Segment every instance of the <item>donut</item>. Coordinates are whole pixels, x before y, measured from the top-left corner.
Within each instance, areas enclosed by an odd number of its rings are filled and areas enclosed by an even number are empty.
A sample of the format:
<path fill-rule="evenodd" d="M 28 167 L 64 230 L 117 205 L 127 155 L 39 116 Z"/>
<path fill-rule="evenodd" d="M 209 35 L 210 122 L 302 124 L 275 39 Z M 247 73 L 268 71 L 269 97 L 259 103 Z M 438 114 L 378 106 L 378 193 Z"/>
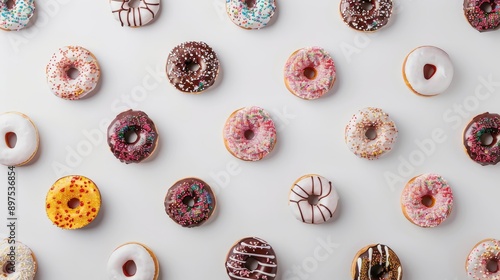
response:
<path fill-rule="evenodd" d="M 16 240 L 6 238 L 0 242 L 0 278 L 7 280 L 34 280 L 37 270 L 37 262 L 34 254 L 28 246 Z M 12 252 L 15 248 L 14 254 L 14 258 Z"/>
<path fill-rule="evenodd" d="M 443 92 L 448 88 L 452 81 L 454 73 L 453 65 L 447 53 L 439 48 L 431 46 L 421 46 L 411 51 L 406 57 L 403 64 L 403 77 L 406 84 L 414 93 L 424 96 L 432 96 L 437 95 Z"/>
<path fill-rule="evenodd" d="M 500 0 L 464 0 L 463 8 L 465 16 L 471 26 L 480 32 L 488 31 L 497 29 L 500 25 Z"/>
<path fill-rule="evenodd" d="M 78 229 L 87 226 L 95 219 L 99 212 L 101 204 L 101 196 L 98 188 L 93 181 L 86 177 L 79 175 L 71 175 L 60 178 L 52 185 L 47 194 L 46 199 L 46 212 L 49 219 L 57 226 L 63 229 Z"/>
<path fill-rule="evenodd" d="M 400 260 L 394 251 L 386 245 L 380 244 L 373 244 L 365 247 L 358 251 L 352 263 L 351 271 L 353 279 L 358 280 L 373 280 L 377 279 L 390 280 L 401 280 L 403 275 L 403 269 Z"/>
<path fill-rule="evenodd" d="M 108 260 L 107 267 L 107 271 L 108 279 L 121 280 L 133 279 L 140 280 L 154 280 L 158 279 L 159 271 L 159 263 L 155 255 L 151 249 L 140 243 L 134 242 L 129 242 L 120 246 L 113 251 Z M 134 264 L 136 268 L 135 273 L 127 271 L 127 266 Z"/>
<path fill-rule="evenodd" d="M 301 177 L 295 181 L 289 194 L 289 205 L 294 216 L 299 220 L 305 223 L 314 224 L 318 224 L 323 223 L 332 218 L 338 203 L 339 197 L 335 188 L 334 188 L 329 180 L 321 176 L 313 174 L 309 174 Z"/>
<path fill-rule="evenodd" d="M 134 0 L 110 0 L 111 9 L 114 16 L 117 21 L 120 21 L 121 25 L 122 26 L 126 25 L 130 27 L 140 27 L 145 25 L 151 22 L 155 17 L 159 11 L 160 7 L 160 0 L 138 0 L 138 7 L 132 7 L 128 4 Z"/>
<path fill-rule="evenodd" d="M 95 89 L 100 79 L 100 68 L 96 58 L 92 53 L 83 47 L 75 46 L 68 46 L 58 49 L 52 56 L 46 68 L 47 81 L 52 92 L 58 97 L 69 100 L 75 100 L 83 98 Z M 69 75 L 73 71 L 77 72 L 78 76 L 73 79 Z"/>
<path fill-rule="evenodd" d="M 464 129 L 463 138 L 463 143 L 467 153 L 472 160 L 482 165 L 496 165 L 500 160 L 500 115 L 486 112 L 482 114 L 475 116 Z M 491 135 L 492 139 L 491 143 L 483 143 L 483 137 Z"/>
<path fill-rule="evenodd" d="M 389 117 L 389 115 L 379 108 L 368 107 L 361 110 L 351 118 L 345 130 L 345 140 L 350 150 L 359 157 L 368 159 L 370 160 L 377 159 L 381 156 L 391 151 L 397 139 L 398 131 L 394 122 Z M 371 132 L 375 135 L 370 135 Z"/>
<path fill-rule="evenodd" d="M 276 143 L 276 128 L 274 123 L 269 114 L 262 108 L 256 106 L 252 106 L 239 109 L 232 113 L 226 122 L 223 131 L 224 143 L 227 149 L 233 156 L 246 161 L 257 161 L 262 159 L 272 151 Z"/>
<path fill-rule="evenodd" d="M 39 136 L 37 128 L 29 117 L 19 112 L 9 112 L 0 114 L 0 134 L 5 141 L 0 141 L 0 164 L 8 166 L 21 166 L 30 162 L 35 156 L 38 150 L 39 144 Z M 14 134 L 18 139 L 13 147 L 8 141 L 8 138 Z"/>
<path fill-rule="evenodd" d="M 35 10 L 35 0 L 12 0 L 14 6 L 10 7 L 9 2 L 11 1 L 3 0 L 0 3 L 0 29 L 8 31 L 16 31 L 20 30 L 24 28 L 29 24 L 30 20 L 34 14 Z"/>
<path fill-rule="evenodd" d="M 203 42 L 198 42 L 190 41 L 178 45 L 172 49 L 168 56 L 166 67 L 167 76 L 171 84 L 177 89 L 186 93 L 193 93 L 198 94 L 210 88 L 215 82 L 219 72 L 219 60 L 216 53 L 214 51 L 210 46 Z"/>
<path fill-rule="evenodd" d="M 244 29 L 260 29 L 268 25 L 275 12 L 276 8 L 276 0 L 226 0 L 226 11 L 229 17 L 233 23 L 240 27 Z"/>
<path fill-rule="evenodd" d="M 117 115 L 117 117 L 109 124 L 107 135 L 107 141 L 111 151 L 115 157 L 126 164 L 133 163 L 138 163 L 150 157 L 155 151 L 159 138 L 156 127 L 147 114 L 141 111 L 128 110 Z M 134 141 L 130 141 L 129 136 L 135 134 L 136 138 Z"/>
<path fill-rule="evenodd" d="M 406 218 L 413 223 L 421 227 L 434 227 L 439 225 L 448 217 L 452 210 L 453 204 L 453 196 L 451 188 L 445 179 L 436 174 L 423 174 L 413 178 L 408 182 L 403 190 L 401 197 L 401 204 L 403 213 Z"/>
<path fill-rule="evenodd" d="M 216 199 L 212 190 L 208 184 L 201 180 L 196 178 L 186 178 L 176 182 L 168 191 L 164 203 L 166 212 L 171 219 L 178 224 L 184 227 L 194 227 L 199 226 L 206 222 L 211 216 L 215 210 L 216 206 Z"/>
<path fill-rule="evenodd" d="M 247 237 L 238 241 L 229 251 L 227 255 L 225 264 L 227 273 L 231 280 L 251 279 L 260 280 L 274 280 L 276 277 L 278 265 L 275 253 L 272 247 L 265 241 L 259 238 L 253 237 Z"/>
<path fill-rule="evenodd" d="M 375 31 L 387 25 L 392 14 L 393 5 L 392 0 L 341 0 L 340 5 L 340 11 L 343 21 L 350 27 L 359 31 L 370 32 Z"/>
<path fill-rule="evenodd" d="M 500 266 L 500 240 L 492 239 L 485 239 L 475 245 L 469 254 L 467 258 L 465 266 L 467 275 L 469 279 L 480 280 L 496 280 L 500 279 L 500 269 L 497 268 Z M 496 264 L 497 269 L 492 271 L 489 267 L 491 263 Z"/>
<path fill-rule="evenodd" d="M 336 77 L 336 71 L 333 59 L 325 50 L 319 47 L 310 47 L 297 50 L 289 57 L 285 65 L 284 74 L 285 85 L 291 93 L 301 98 L 309 100 L 319 98 L 329 91 L 333 87 Z"/>

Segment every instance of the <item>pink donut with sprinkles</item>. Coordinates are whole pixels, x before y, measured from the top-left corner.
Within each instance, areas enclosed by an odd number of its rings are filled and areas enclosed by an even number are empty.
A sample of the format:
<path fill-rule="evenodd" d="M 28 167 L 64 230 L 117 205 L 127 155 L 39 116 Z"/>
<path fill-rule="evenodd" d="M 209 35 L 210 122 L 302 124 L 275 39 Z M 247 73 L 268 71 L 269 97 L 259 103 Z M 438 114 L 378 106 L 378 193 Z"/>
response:
<path fill-rule="evenodd" d="M 150 157 L 155 151 L 159 137 L 155 125 L 145 112 L 129 110 L 119 114 L 111 123 L 108 128 L 108 144 L 115 157 L 126 164 L 133 163 L 138 163 Z M 133 139 L 135 135 L 135 141 Z"/>
<path fill-rule="evenodd" d="M 423 174 L 411 179 L 406 185 L 402 193 L 401 198 L 402 211 L 407 219 L 416 225 L 423 227 L 434 227 L 439 225 L 448 217 L 452 210 L 453 202 L 453 196 L 451 188 L 447 182 L 440 176 L 436 174 Z"/>
<path fill-rule="evenodd" d="M 474 117 L 464 130 L 463 141 L 466 151 L 470 158 L 481 165 L 496 165 L 500 160 L 500 115 L 486 112 Z"/>
<path fill-rule="evenodd" d="M 257 161 L 262 159 L 272 151 L 276 143 L 276 128 L 274 123 L 269 114 L 263 109 L 256 106 L 252 106 L 239 109 L 231 114 L 225 124 L 223 132 L 224 143 L 227 149 L 233 156 L 246 161 Z"/>
<path fill-rule="evenodd" d="M 463 3 L 465 17 L 466 17 L 471 26 L 480 32 L 488 31 L 497 29 L 500 25 L 500 0 L 464 0 L 464 5 Z"/>
<path fill-rule="evenodd" d="M 309 47 L 295 51 L 288 59 L 285 65 L 284 74 L 285 85 L 290 92 L 301 98 L 309 100 L 319 98 L 329 91 L 333 87 L 336 77 L 336 71 L 334 62 L 331 56 L 323 49 L 319 47 Z"/>
<path fill-rule="evenodd" d="M 64 99 L 71 100 L 81 99 L 93 91 L 96 87 L 100 78 L 100 68 L 96 58 L 92 53 L 83 47 L 75 46 L 67 46 L 60 49 L 53 54 L 46 68 L 47 81 L 52 92 L 57 96 Z M 77 74 L 75 78 L 69 74 L 72 72 Z"/>

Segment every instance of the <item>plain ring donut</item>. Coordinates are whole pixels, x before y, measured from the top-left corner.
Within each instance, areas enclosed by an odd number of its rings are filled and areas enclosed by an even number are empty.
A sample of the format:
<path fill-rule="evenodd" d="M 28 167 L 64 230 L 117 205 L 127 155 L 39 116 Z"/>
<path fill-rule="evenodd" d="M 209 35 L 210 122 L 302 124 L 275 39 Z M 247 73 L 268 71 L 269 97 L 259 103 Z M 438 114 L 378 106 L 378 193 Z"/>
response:
<path fill-rule="evenodd" d="M 130 27 L 140 27 L 145 25 L 151 22 L 155 18 L 159 11 L 160 7 L 160 0 L 138 0 L 140 4 L 136 7 L 131 7 L 129 3 L 133 0 L 110 0 L 111 9 L 114 16 L 117 21 L 120 21 L 121 25 L 122 26 L 126 25 Z"/>
<path fill-rule="evenodd" d="M 34 254 L 30 248 L 26 245 L 16 240 L 7 238 L 0 242 L 0 278 L 6 280 L 34 280 L 37 270 L 37 262 Z M 11 248 L 15 245 L 15 251 L 14 264 L 12 263 L 11 252 Z"/>
<path fill-rule="evenodd" d="M 29 117 L 21 113 L 15 112 L 8 112 L 6 113 L 0 114 L 0 135 L 4 141 L 0 141 L 0 164 L 8 166 L 21 166 L 30 162 L 35 156 L 38 150 L 39 144 L 39 136 L 37 128 Z M 16 136 L 17 140 L 14 146 L 8 141 L 9 137 L 14 135 Z"/>
<path fill-rule="evenodd" d="M 227 273 L 231 280 L 256 279 L 274 280 L 277 274 L 278 266 L 276 255 L 272 247 L 265 241 L 256 237 L 248 237 L 240 240 L 230 249 L 227 255 L 225 264 Z M 252 263 L 257 265 L 254 269 L 251 269 Z"/>
<path fill-rule="evenodd" d="M 14 5 L 11 9 L 9 6 L 9 1 L 3 0 L 0 3 L 0 29 L 8 31 L 18 31 L 24 28 L 29 24 L 30 20 L 34 14 L 35 10 L 35 0 L 13 0 Z"/>
<path fill-rule="evenodd" d="M 432 96 L 437 95 L 445 91 L 450 85 L 453 79 L 454 73 L 454 68 L 449 56 L 444 50 L 433 46 L 421 46 L 411 51 L 406 57 L 403 64 L 403 77 L 406 84 L 414 93 L 424 96 Z"/>
<path fill-rule="evenodd" d="M 159 271 L 159 263 L 155 255 L 152 250 L 143 244 L 135 242 L 129 242 L 131 243 L 126 243 L 120 246 L 113 251 L 108 260 L 107 269 L 108 278 L 115 280 L 154 280 L 158 279 Z M 134 272 L 128 270 L 128 266 L 134 264 L 137 270 Z"/>

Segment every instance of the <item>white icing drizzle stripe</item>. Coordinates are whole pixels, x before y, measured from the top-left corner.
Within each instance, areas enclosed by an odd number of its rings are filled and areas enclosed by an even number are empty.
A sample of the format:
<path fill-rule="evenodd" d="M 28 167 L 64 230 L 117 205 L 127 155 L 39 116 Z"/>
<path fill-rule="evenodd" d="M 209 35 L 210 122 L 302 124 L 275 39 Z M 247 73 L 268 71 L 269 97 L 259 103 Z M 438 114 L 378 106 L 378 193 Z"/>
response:
<path fill-rule="evenodd" d="M 269 264 L 263 263 L 259 261 L 258 264 L 265 267 L 277 267 L 277 265 L 275 264 Z"/>
<path fill-rule="evenodd" d="M 236 259 L 234 257 L 230 256 L 229 259 L 232 261 L 240 262 L 241 263 L 245 263 L 245 261 Z"/>
<path fill-rule="evenodd" d="M 269 249 L 272 248 L 268 245 L 265 245 L 261 246 L 248 244 L 248 243 L 243 242 L 240 244 L 246 247 L 253 248 L 265 249 Z"/>
<path fill-rule="evenodd" d="M 265 258 L 273 259 L 276 257 L 273 255 L 267 255 L 251 253 L 247 252 L 243 252 L 239 251 L 235 248 L 233 249 L 233 253 L 245 255 L 250 256 L 262 257 Z"/>
<path fill-rule="evenodd" d="M 358 272 L 358 280 L 360 280 L 361 274 L 362 260 L 360 256 L 357 260 Z"/>

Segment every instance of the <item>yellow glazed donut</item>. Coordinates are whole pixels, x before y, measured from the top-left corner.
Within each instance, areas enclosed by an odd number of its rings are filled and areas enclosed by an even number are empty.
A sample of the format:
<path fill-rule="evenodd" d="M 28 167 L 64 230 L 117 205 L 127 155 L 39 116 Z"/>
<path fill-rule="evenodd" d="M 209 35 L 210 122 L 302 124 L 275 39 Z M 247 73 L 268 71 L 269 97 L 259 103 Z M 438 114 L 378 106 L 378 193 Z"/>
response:
<path fill-rule="evenodd" d="M 78 175 L 73 175 L 59 178 L 52 186 L 48 192 L 46 198 L 46 211 L 47 215 L 52 222 L 59 227 L 65 229 L 76 229 L 84 227 L 93 221 L 96 217 L 99 211 L 101 203 L 101 198 L 99 190 L 92 180 L 86 177 Z"/>

